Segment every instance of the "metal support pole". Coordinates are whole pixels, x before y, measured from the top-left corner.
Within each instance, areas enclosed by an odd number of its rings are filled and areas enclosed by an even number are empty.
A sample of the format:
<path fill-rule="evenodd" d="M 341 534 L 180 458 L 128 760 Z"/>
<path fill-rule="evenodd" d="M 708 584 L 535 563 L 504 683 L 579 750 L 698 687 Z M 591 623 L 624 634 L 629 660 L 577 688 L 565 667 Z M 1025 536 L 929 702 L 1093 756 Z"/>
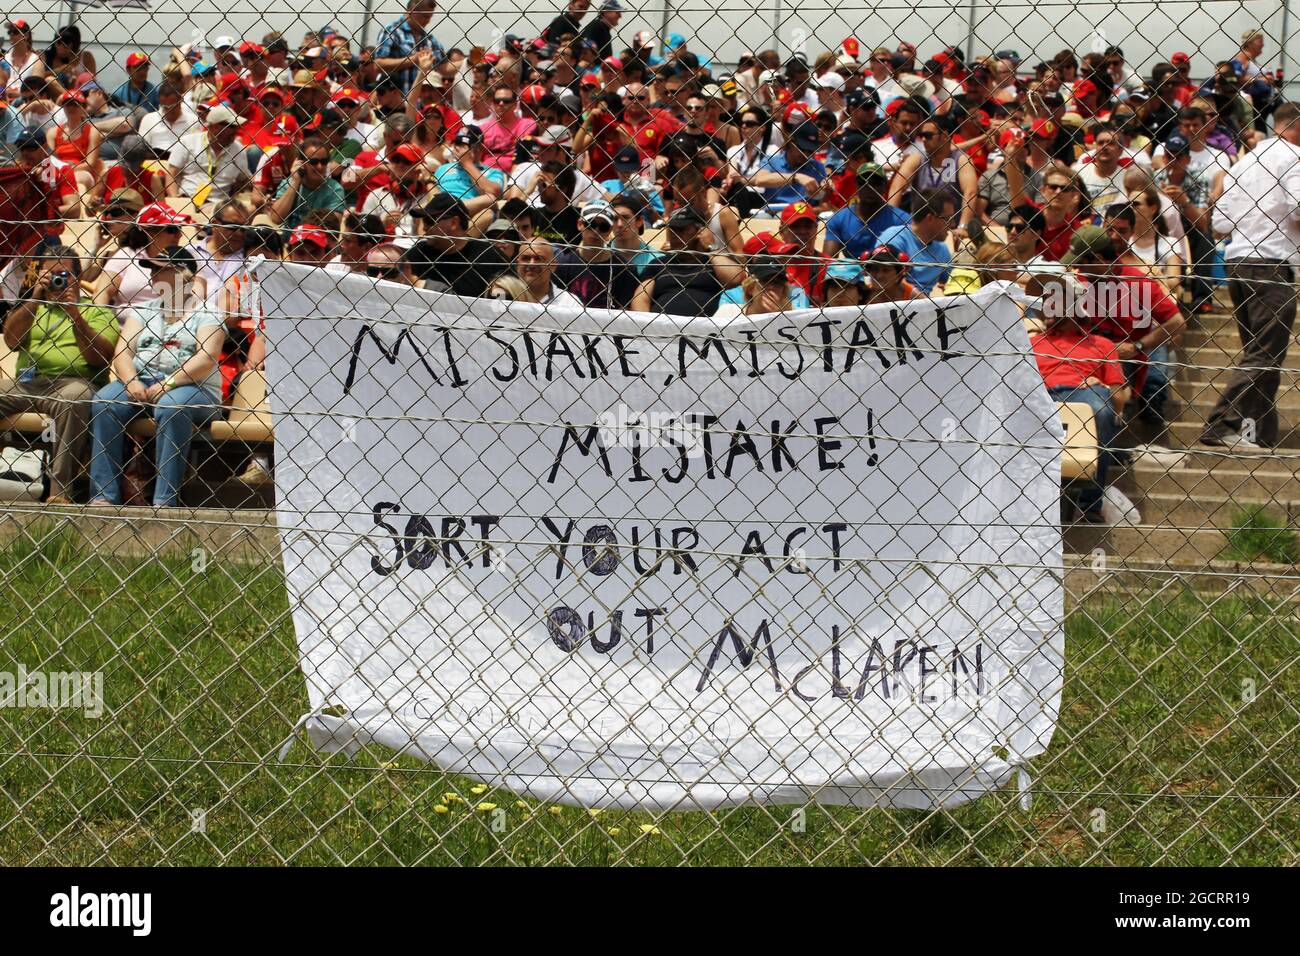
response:
<path fill-rule="evenodd" d="M 773 47 L 780 56 L 782 53 L 782 47 L 780 27 L 782 22 L 781 5 L 780 0 L 774 0 L 773 17 Z"/>
<path fill-rule="evenodd" d="M 372 14 L 372 0 L 364 0 L 363 9 L 363 17 L 360 34 L 360 42 L 359 46 L 363 48 L 369 44 L 369 37 Z"/>
<path fill-rule="evenodd" d="M 660 55 L 666 57 L 667 54 L 664 48 L 668 33 L 672 11 L 672 5 L 671 0 L 664 0 L 664 4 L 662 14 L 661 25 L 659 33 Z"/>
<path fill-rule="evenodd" d="M 1291 74 L 1289 50 L 1290 28 L 1290 0 L 1283 0 L 1282 9 L 1281 41 L 1279 67 L 1283 74 L 1283 83 L 1281 89 L 1282 96 L 1286 99 L 1291 99 L 1287 94 L 1287 89 L 1295 81 Z"/>
<path fill-rule="evenodd" d="M 977 0 L 969 0 L 967 15 L 967 25 L 968 29 L 965 50 L 965 60 L 968 65 L 973 61 L 974 54 L 975 32 Z"/>

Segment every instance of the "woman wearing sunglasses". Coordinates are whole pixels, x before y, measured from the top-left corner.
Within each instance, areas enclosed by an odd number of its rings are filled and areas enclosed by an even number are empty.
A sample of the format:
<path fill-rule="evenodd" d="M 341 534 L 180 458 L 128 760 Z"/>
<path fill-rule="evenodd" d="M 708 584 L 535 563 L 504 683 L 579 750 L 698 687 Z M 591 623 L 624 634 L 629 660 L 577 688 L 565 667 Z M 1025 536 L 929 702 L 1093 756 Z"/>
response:
<path fill-rule="evenodd" d="M 121 187 L 108 193 L 107 200 L 100 211 L 91 241 L 93 252 L 87 257 L 81 280 L 94 286 L 105 272 L 114 255 L 123 249 L 129 250 L 125 255 L 134 256 L 148 241 L 148 237 L 136 224 L 136 219 L 144 204 L 143 198 L 136 190 Z"/>
<path fill-rule="evenodd" d="M 194 256 L 185 249 L 168 249 L 143 260 L 151 275 L 152 299 L 126 310 L 112 365 L 116 380 L 97 391 L 91 413 L 90 505 L 120 505 L 126 426 L 139 416 L 150 415 L 156 420 L 154 507 L 177 507 L 193 434 L 220 414 L 221 377 L 217 366 L 226 330 L 219 314 L 205 304 L 205 292 L 197 280 Z"/>
<path fill-rule="evenodd" d="M 124 245 L 118 248 L 104 265 L 99 287 L 95 295 L 95 304 L 119 307 L 133 306 L 153 299 L 152 276 L 144 261 L 182 244 L 182 227 L 193 223 L 189 216 L 175 211 L 166 203 L 153 203 L 143 207 L 136 218 L 136 224 L 145 241 L 139 247 Z"/>

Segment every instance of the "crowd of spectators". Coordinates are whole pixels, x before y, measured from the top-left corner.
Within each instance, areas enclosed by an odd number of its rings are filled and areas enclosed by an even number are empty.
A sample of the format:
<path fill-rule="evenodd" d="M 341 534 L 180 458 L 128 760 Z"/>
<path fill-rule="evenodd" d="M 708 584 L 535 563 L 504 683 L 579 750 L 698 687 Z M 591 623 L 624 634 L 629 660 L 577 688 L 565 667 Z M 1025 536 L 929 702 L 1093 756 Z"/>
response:
<path fill-rule="evenodd" d="M 1293 171 L 1300 163 L 1300 123 L 1262 66 L 1264 34 L 1248 30 L 1237 55 L 1197 82 L 1182 51 L 1138 74 L 1119 48 L 1028 63 L 1007 49 L 968 62 L 954 45 L 922 52 L 908 42 L 868 49 L 851 37 L 816 57 L 745 51 L 732 69 L 713 65 L 703 44 L 675 33 L 620 35 L 620 0 L 573 0 L 535 37 L 507 33 L 498 49 L 446 47 L 437 38 L 435 0 L 409 0 L 405 12 L 364 49 L 328 26 L 294 43 L 278 33 L 179 47 L 158 67 L 138 51 L 123 58 L 127 81 L 108 93 L 75 27 L 60 28 L 44 49 L 25 20 L 11 20 L 0 70 L 0 145 L 10 153 L 5 217 L 27 224 L 4 235 L 5 342 L 20 353 L 20 379 L 0 386 L 0 416 L 28 409 L 59 415 L 52 498 L 67 501 L 78 460 L 88 458 L 92 502 L 119 503 L 123 429 L 137 415 L 158 419 L 156 505 L 175 504 L 180 483 L 175 458 L 245 370 L 261 368 L 252 282 L 245 264 L 254 253 L 457 295 L 694 316 L 724 316 L 966 293 L 995 278 L 1056 287 L 1124 285 L 1104 314 L 1055 316 L 1034 343 L 1053 392 L 1091 402 L 1103 419 L 1124 401 L 1159 420 L 1168 384 L 1161 364 L 1189 316 L 1210 309 L 1215 242 L 1227 235 L 1256 272 L 1277 281 L 1295 265 Z M 1277 427 L 1242 435 L 1242 418 L 1259 419 L 1269 381 L 1243 380 L 1203 438 L 1240 448 L 1269 441 Z M 1270 201 L 1291 205 L 1270 233 L 1249 218 L 1234 174 L 1265 154 L 1281 185 Z M 1288 284 L 1254 323 L 1258 355 L 1276 363 L 1294 315 L 1294 288 Z M 1244 271 L 1232 299 L 1256 309 Z"/>

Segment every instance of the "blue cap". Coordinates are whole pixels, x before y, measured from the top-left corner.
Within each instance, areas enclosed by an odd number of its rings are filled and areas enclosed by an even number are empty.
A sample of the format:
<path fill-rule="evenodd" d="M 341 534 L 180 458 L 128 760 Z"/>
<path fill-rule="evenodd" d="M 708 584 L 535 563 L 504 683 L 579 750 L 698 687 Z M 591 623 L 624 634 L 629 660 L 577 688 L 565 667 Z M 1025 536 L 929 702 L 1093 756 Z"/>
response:
<path fill-rule="evenodd" d="M 860 262 L 843 259 L 838 259 L 831 262 L 826 268 L 826 280 L 855 284 L 862 283 L 864 275 L 864 269 Z"/>
<path fill-rule="evenodd" d="M 208 63 L 200 59 L 191 65 L 191 71 L 192 75 L 202 75 L 215 70 L 215 64 Z"/>
<path fill-rule="evenodd" d="M 673 32 L 669 34 L 665 42 L 665 47 L 669 50 L 674 50 L 686 43 L 686 39 L 682 34 Z"/>
<path fill-rule="evenodd" d="M 1167 155 L 1174 156 L 1178 156 L 1186 154 L 1190 152 L 1190 142 L 1180 133 L 1175 132 L 1166 139 L 1164 146 Z"/>

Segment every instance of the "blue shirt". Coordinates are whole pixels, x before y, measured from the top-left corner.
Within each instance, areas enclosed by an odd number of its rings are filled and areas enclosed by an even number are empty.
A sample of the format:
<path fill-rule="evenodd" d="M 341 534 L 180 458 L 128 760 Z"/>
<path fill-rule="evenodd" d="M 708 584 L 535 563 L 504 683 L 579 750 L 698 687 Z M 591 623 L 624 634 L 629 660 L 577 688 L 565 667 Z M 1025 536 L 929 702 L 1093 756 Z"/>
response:
<path fill-rule="evenodd" d="M 376 60 L 410 56 L 421 50 L 429 50 L 433 52 L 435 66 L 447 58 L 444 49 L 429 31 L 425 31 L 422 36 L 417 36 L 414 28 L 407 18 L 403 17 L 385 27 L 376 45 L 374 56 Z M 404 92 L 408 92 L 415 79 L 416 67 L 408 67 L 391 74 L 401 87 Z"/>
<path fill-rule="evenodd" d="M 811 307 L 807 292 L 801 287 L 792 283 L 787 283 L 792 309 L 806 309 Z M 719 300 L 719 305 L 726 304 L 744 305 L 743 284 L 728 289 L 722 294 Z"/>
<path fill-rule="evenodd" d="M 907 253 L 912 262 L 909 268 L 909 279 L 919 292 L 927 293 L 940 283 L 946 281 L 951 269 L 951 253 L 946 243 L 937 239 L 924 246 L 909 225 L 899 225 L 886 230 L 880 234 L 877 245 L 889 245 Z"/>
<path fill-rule="evenodd" d="M 826 167 L 818 160 L 812 158 L 797 170 L 790 167 L 783 150 L 765 157 L 758 170 L 786 174 L 797 172 L 809 175 L 819 182 L 823 181 L 827 175 Z M 789 183 L 779 188 L 770 188 L 763 191 L 768 204 L 789 204 L 808 199 L 807 193 L 803 186 L 796 183 Z"/>
<path fill-rule="evenodd" d="M 837 242 L 840 246 L 842 253 L 849 258 L 857 259 L 864 253 L 880 245 L 879 235 L 888 229 L 910 223 L 910 216 L 898 207 L 886 204 L 873 215 L 870 221 L 864 224 L 857 210 L 856 202 L 836 212 L 827 223 L 825 240 Z"/>
<path fill-rule="evenodd" d="M 469 175 L 459 162 L 448 162 L 438 167 L 434 172 L 434 177 L 442 191 L 446 192 L 458 199 L 463 200 L 474 198 L 480 195 Z M 488 179 L 499 184 L 504 192 L 506 185 L 505 173 L 495 168 L 481 167 Z"/>
<path fill-rule="evenodd" d="M 605 194 L 619 195 L 628 190 L 641 190 L 649 201 L 647 209 L 642 217 L 648 222 L 652 222 L 664 215 L 665 208 L 662 196 L 657 189 L 642 190 L 634 183 L 624 183 L 617 179 L 601 181 L 598 185 Z M 658 214 L 652 216 L 652 212 Z"/>
<path fill-rule="evenodd" d="M 157 111 L 159 107 L 157 87 L 146 80 L 143 88 L 137 88 L 128 81 L 119 86 L 113 93 L 113 97 L 124 105 L 131 106 L 142 106 L 151 111 Z"/>

